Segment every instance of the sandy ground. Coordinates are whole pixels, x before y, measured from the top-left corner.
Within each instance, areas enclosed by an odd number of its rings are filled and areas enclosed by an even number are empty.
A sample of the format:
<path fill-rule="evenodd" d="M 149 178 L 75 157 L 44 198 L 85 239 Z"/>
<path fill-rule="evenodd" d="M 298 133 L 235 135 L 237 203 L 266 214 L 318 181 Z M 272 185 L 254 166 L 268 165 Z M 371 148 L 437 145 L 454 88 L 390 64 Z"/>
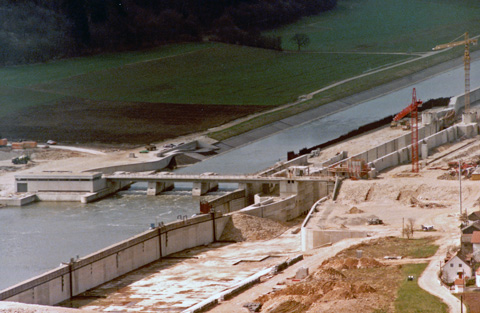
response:
<path fill-rule="evenodd" d="M 171 258 L 93 290 L 78 303 L 84 310 L 107 311 L 136 311 L 151 312 L 153 308 L 177 312 L 226 289 L 241 280 L 301 253 L 300 249 L 301 235 L 297 231 L 299 225 L 291 226 L 281 235 L 270 240 L 248 241 L 230 244 L 216 244 L 183 252 Z M 400 236 L 403 222 L 413 218 L 417 229 L 423 224 L 434 224 L 441 248 L 433 260 L 442 259 L 447 250 L 459 243 L 458 219 L 459 205 L 458 181 L 436 179 L 445 173 L 441 168 L 448 161 L 460 158 L 467 159 L 480 153 L 480 146 L 475 140 L 457 142 L 439 149 L 427 161 L 419 174 L 411 175 L 411 165 L 401 166 L 381 173 L 378 179 L 366 181 L 344 181 L 338 200 L 325 202 L 320 209 L 322 218 L 320 227 L 332 228 L 367 229 L 374 237 L 391 235 Z M 43 155 L 40 151 L 32 166 L 14 166 L 17 171 L 5 170 L 0 172 L 0 192 L 10 193 L 13 185 L 13 175 L 21 171 L 36 171 L 57 169 L 77 171 L 115 162 L 129 162 L 128 154 L 135 150 L 101 151 L 106 154 L 91 153 L 87 151 L 50 150 Z M 330 246 L 303 252 L 305 259 L 276 276 L 262 278 L 263 282 L 228 301 L 222 302 L 210 311 L 215 312 L 249 312 L 243 305 L 254 300 L 260 295 L 271 292 L 286 280 L 294 276 L 299 267 L 307 267 L 313 270 L 319 267 L 323 261 L 349 246 L 368 239 L 349 239 Z M 349 151 L 349 155 L 353 155 L 379 143 L 399 136 L 403 132 L 398 129 L 384 128 L 323 150 L 320 156 L 311 162 L 317 163 L 330 157 L 343 150 Z M 443 298 L 454 313 L 459 308 L 454 297 L 441 288 L 435 275 L 438 270 L 438 262 L 432 261 L 420 283 L 422 287 Z M 462 196 L 463 204 L 470 212 L 477 209 L 480 197 L 479 181 L 464 180 L 462 184 L 463 191 Z M 365 221 L 372 216 L 377 216 L 386 223 L 378 226 L 366 226 Z M 8 161 L 0 161 L 0 168 L 13 165 Z M 361 213 L 351 214 L 350 210 L 354 207 Z M 151 155 L 137 155 L 142 158 L 149 159 Z M 0 305 L 4 312 L 18 312 L 8 310 Z"/>

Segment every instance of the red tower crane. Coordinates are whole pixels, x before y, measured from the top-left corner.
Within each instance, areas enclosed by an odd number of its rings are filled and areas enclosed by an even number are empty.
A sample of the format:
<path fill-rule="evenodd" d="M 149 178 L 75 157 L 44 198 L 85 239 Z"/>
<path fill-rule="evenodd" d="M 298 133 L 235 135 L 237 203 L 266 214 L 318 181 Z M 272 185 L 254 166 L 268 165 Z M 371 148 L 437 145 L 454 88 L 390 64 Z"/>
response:
<path fill-rule="evenodd" d="M 411 155 L 412 163 L 412 172 L 417 173 L 419 172 L 419 163 L 418 140 L 418 107 L 423 103 L 421 100 L 417 100 L 416 95 L 416 90 L 417 89 L 413 88 L 412 97 L 412 103 L 404 109 L 398 114 L 394 118 L 395 123 L 410 113 L 411 119 L 411 129 L 412 151 L 412 157 Z"/>
<path fill-rule="evenodd" d="M 419 173 L 419 163 L 418 140 L 418 106 L 422 105 L 422 100 L 417 100 L 416 95 L 416 91 L 413 87 L 412 98 L 412 102 L 410 106 L 414 106 L 411 113 L 412 145 L 412 173 Z"/>

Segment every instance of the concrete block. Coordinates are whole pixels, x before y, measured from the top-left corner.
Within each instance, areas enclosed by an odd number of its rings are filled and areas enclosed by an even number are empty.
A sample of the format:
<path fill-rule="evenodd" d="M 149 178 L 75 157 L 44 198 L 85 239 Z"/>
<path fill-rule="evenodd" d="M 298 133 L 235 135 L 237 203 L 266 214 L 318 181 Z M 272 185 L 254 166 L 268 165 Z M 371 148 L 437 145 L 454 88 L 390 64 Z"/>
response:
<path fill-rule="evenodd" d="M 295 279 L 302 279 L 306 278 L 309 274 L 309 269 L 306 267 L 300 267 L 297 271 L 295 277 Z"/>
<path fill-rule="evenodd" d="M 477 122 L 476 117 L 476 112 L 464 112 L 462 115 L 462 122 L 463 124 L 467 124 L 476 123 Z"/>

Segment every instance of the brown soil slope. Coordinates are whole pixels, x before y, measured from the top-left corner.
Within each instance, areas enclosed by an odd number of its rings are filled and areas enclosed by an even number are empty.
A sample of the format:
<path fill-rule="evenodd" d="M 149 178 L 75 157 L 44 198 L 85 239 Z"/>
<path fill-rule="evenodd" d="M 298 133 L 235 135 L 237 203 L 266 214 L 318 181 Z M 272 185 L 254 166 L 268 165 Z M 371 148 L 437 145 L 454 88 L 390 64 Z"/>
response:
<path fill-rule="evenodd" d="M 42 141 L 52 139 L 66 143 L 136 144 L 135 145 L 161 141 L 165 139 L 172 138 L 209 129 L 235 119 L 267 109 L 263 106 L 245 105 L 240 106 L 220 105 L 194 104 L 144 103 L 101 101 L 94 101 L 86 99 L 71 98 L 54 104 L 27 108 L 18 112 L 12 112 L 9 118 L 2 121 L 0 125 L 0 132 L 1 136 L 14 139 L 28 139 Z"/>

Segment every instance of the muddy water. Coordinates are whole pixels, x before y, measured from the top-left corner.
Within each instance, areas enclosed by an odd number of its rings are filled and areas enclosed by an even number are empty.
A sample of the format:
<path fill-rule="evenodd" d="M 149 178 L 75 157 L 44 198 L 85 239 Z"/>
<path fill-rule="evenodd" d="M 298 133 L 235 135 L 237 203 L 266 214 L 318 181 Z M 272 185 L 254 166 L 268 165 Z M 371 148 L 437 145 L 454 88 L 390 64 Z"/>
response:
<path fill-rule="evenodd" d="M 23 208 L 0 208 L 0 290 L 53 268 L 73 257 L 86 255 L 145 230 L 153 223 L 162 221 L 167 222 L 184 215 L 190 216 L 198 211 L 198 201 L 191 198 L 187 186 L 182 186 L 173 192 L 155 197 L 145 197 L 146 185 L 136 185 L 133 189 L 93 204 L 84 205 L 77 203 L 36 203 Z M 368 123 L 399 111 L 411 102 L 412 86 L 385 95 L 331 115 L 285 131 L 181 170 L 183 172 L 252 173 L 267 167 L 278 161 L 286 158 L 287 151 L 295 150 L 319 144 L 335 138 Z M 453 96 L 463 92 L 463 68 L 457 68 L 416 84 L 417 97 L 425 101 L 431 98 Z M 473 88 L 480 85 L 480 62 L 473 62 L 472 67 L 471 84 Z M 231 189 L 235 186 L 225 186 Z"/>

